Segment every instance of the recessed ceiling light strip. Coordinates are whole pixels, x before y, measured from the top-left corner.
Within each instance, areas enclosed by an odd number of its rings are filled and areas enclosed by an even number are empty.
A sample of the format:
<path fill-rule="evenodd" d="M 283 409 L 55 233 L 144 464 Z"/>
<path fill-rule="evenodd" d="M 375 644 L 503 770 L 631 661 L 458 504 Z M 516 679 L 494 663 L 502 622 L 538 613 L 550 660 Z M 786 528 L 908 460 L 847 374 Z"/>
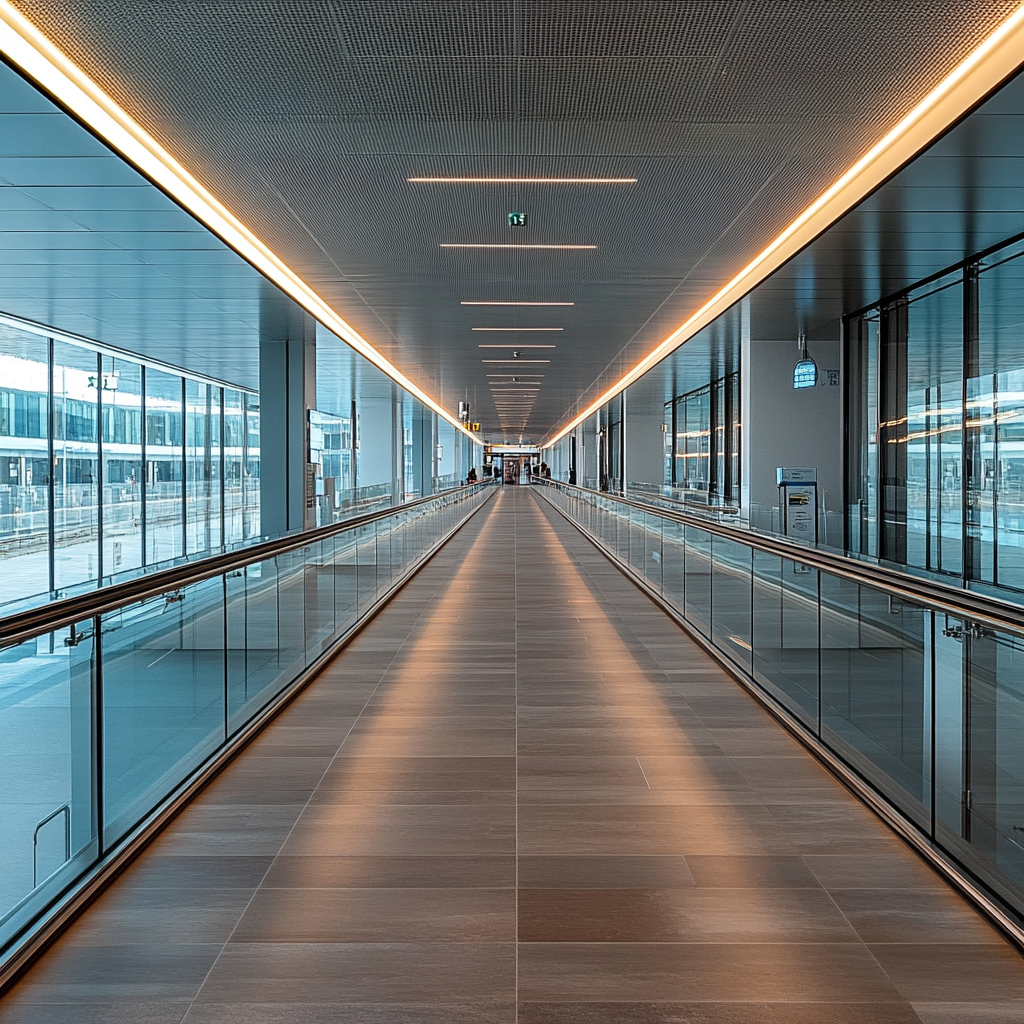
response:
<path fill-rule="evenodd" d="M 147 132 L 123 110 L 7 0 L 0 0 L 0 51 L 10 61 L 127 160 L 325 326 L 394 381 L 477 443 L 483 442 L 414 383 L 354 330 L 309 286 Z"/>
<path fill-rule="evenodd" d="M 541 445 L 548 448 L 714 320 L 803 249 L 999 86 L 1024 63 L 1024 8 L 1023 4 L 878 142 L 859 159 L 749 263 L 642 360 Z"/>
<path fill-rule="evenodd" d="M 616 178 L 502 177 L 464 176 L 444 177 L 409 177 L 406 182 L 421 184 L 559 184 L 582 185 L 634 184 L 638 179 L 630 177 Z"/>
<path fill-rule="evenodd" d="M 598 246 L 591 244 L 541 244 L 519 243 L 439 243 L 439 248 L 450 249 L 523 250 L 595 250 Z"/>

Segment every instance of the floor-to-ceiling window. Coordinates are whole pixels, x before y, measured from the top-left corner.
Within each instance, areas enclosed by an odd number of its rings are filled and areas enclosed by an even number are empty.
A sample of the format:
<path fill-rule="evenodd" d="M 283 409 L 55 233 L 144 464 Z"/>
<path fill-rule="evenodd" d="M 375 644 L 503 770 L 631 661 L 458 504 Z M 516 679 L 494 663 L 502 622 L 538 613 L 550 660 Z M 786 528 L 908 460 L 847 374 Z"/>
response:
<path fill-rule="evenodd" d="M 187 554 L 200 555 L 259 535 L 259 407 L 256 395 L 100 349 L 89 342 L 7 318 L 0 326 L 0 605 L 75 590 Z"/>
<path fill-rule="evenodd" d="M 1024 245 L 1015 243 L 970 260 L 950 272 L 847 319 L 845 335 L 847 375 L 847 549 L 982 585 L 1024 592 Z"/>

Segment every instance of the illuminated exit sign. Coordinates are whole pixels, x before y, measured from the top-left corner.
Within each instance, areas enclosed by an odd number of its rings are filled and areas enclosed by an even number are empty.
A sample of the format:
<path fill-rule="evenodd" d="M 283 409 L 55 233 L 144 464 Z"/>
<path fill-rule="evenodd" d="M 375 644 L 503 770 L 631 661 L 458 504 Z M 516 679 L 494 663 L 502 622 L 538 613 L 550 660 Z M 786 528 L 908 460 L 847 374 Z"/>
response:
<path fill-rule="evenodd" d="M 522 227 L 526 225 L 527 219 L 526 213 L 522 212 L 512 212 L 508 214 L 508 222 L 510 227 Z"/>

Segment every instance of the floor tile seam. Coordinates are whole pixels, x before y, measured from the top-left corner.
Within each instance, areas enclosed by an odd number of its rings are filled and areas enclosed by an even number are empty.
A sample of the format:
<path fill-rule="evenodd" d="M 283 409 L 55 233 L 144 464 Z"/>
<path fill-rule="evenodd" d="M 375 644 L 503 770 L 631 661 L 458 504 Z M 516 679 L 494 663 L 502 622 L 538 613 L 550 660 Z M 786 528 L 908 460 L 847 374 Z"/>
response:
<path fill-rule="evenodd" d="M 204 975 L 203 979 L 190 999 L 189 1004 L 182 1019 L 188 1015 L 224 954 L 233 937 L 260 890 L 263 883 L 276 863 L 306 810 L 311 806 L 313 797 L 338 756 L 338 752 L 331 759 L 313 790 L 296 817 L 278 848 L 266 870 L 250 896 L 229 935 L 221 947 L 219 952 Z M 349 727 L 338 748 L 339 752 L 366 710 L 367 706 L 380 688 L 408 638 L 396 650 L 393 657 L 364 702 L 362 708 Z M 414 619 L 413 629 L 430 607 L 432 602 L 427 602 Z M 483 531 L 481 526 L 473 540 L 473 545 L 477 542 Z M 488 517 L 484 521 L 484 527 L 489 522 L 492 509 L 488 509 Z M 423 568 L 428 572 L 430 567 L 429 561 Z M 345 652 L 344 648 L 336 657 L 343 657 Z M 441 587 L 439 583 L 433 594 Z M 463 539 L 457 535 L 455 539 Z M 371 622 L 368 628 L 372 628 Z M 270 723 L 271 729 L 274 723 Z"/>

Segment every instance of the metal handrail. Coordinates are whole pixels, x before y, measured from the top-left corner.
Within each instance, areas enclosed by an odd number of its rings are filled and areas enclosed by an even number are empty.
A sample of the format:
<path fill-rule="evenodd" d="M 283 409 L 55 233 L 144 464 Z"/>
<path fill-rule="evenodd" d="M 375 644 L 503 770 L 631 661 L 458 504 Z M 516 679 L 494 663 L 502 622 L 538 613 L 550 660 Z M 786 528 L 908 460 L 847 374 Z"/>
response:
<path fill-rule="evenodd" d="M 741 530 L 736 527 L 699 516 L 554 480 L 542 480 L 543 484 L 561 489 L 568 493 L 617 503 L 719 536 L 762 552 L 796 562 L 857 584 L 883 591 L 913 604 L 919 604 L 955 617 L 1015 633 L 1024 632 L 1024 607 L 987 595 L 935 581 L 908 575 L 904 572 L 881 564 L 866 563 L 849 556 L 802 545 L 787 539 Z"/>
<path fill-rule="evenodd" d="M 71 832 L 70 819 L 71 811 L 69 803 L 65 803 L 45 817 L 35 827 L 33 835 L 33 890 L 37 889 L 37 868 L 38 834 L 43 827 L 59 815 L 64 814 L 65 856 L 63 864 L 71 859 Z"/>
<path fill-rule="evenodd" d="M 250 564 L 307 547 L 322 540 L 416 508 L 439 499 L 491 486 L 488 481 L 470 485 L 462 485 L 395 506 L 391 506 L 311 530 L 260 542 L 229 552 L 210 556 L 190 563 L 152 572 L 134 579 L 110 585 L 0 618 L 0 648 L 14 645 L 46 632 L 50 632 L 131 604 L 243 568 Z"/>

